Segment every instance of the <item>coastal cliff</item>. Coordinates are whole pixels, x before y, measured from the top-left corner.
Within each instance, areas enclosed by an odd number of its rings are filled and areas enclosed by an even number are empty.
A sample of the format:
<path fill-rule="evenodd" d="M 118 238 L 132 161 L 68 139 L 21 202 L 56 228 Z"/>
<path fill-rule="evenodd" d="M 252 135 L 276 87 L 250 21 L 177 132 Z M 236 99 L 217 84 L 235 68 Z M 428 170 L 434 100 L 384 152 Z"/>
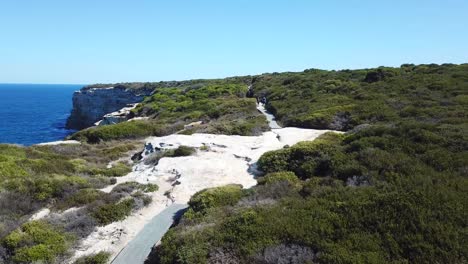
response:
<path fill-rule="evenodd" d="M 104 88 L 86 87 L 74 93 L 73 98 L 73 109 L 70 116 L 67 121 L 66 126 L 69 129 L 76 129 L 78 130 L 92 126 L 98 121 L 102 119 L 105 114 L 117 111 L 129 105 L 141 102 L 145 96 L 151 95 L 152 89 L 130 89 L 123 85 L 116 85 L 118 86 Z"/>

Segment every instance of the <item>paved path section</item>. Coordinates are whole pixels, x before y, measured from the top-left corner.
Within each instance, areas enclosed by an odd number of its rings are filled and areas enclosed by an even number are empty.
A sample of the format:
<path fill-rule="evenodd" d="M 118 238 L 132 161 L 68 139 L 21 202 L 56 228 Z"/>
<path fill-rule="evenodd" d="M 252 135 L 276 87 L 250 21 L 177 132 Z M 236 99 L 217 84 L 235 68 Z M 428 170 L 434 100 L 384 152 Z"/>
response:
<path fill-rule="evenodd" d="M 187 205 L 177 204 L 173 204 L 152 219 L 122 251 L 117 256 L 112 262 L 112 264 L 143 264 L 150 253 L 152 248 L 164 235 L 173 223 L 176 218 L 180 216 L 181 212 L 188 207 Z"/>

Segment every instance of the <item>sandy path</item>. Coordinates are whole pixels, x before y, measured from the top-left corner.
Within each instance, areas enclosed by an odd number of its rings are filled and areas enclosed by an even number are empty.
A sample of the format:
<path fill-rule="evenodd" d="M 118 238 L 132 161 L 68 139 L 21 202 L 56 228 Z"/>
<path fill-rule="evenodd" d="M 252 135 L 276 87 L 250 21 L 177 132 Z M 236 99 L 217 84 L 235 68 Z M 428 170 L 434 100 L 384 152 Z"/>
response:
<path fill-rule="evenodd" d="M 265 109 L 265 107 L 263 103 L 259 103 L 258 105 L 257 103 L 257 108 L 261 113 L 265 115 L 269 124 L 269 127 L 272 129 L 278 129 L 282 127 L 277 123 L 275 117 Z"/>

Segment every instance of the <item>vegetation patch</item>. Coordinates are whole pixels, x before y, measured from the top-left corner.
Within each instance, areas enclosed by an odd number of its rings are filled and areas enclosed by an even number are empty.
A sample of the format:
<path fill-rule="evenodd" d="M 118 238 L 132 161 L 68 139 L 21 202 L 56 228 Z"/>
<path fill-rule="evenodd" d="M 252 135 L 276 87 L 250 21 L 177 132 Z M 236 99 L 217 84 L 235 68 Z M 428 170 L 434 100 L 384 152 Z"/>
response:
<path fill-rule="evenodd" d="M 109 261 L 111 254 L 107 252 L 100 252 L 98 253 L 93 255 L 87 256 L 82 257 L 78 259 L 73 263 L 75 264 L 105 264 Z"/>
<path fill-rule="evenodd" d="M 90 175 L 96 176 L 115 177 L 119 177 L 124 176 L 131 172 L 131 168 L 132 167 L 127 164 L 119 162 L 120 163 L 113 164 L 112 167 L 108 168 L 96 167 L 84 167 L 80 168 L 79 172 L 82 173 L 86 173 Z"/>
<path fill-rule="evenodd" d="M 100 206 L 95 209 L 93 213 L 93 217 L 97 220 L 100 225 L 107 225 L 113 222 L 119 221 L 125 219 L 131 212 L 135 203 L 133 199 L 126 199 L 116 203 L 107 204 Z"/>
<path fill-rule="evenodd" d="M 122 183 L 114 187 L 112 191 L 114 193 L 118 193 L 125 192 L 130 194 L 136 191 L 143 191 L 144 193 L 148 193 L 155 192 L 159 189 L 158 185 L 154 184 L 141 184 L 137 182 L 125 182 L 127 183 Z"/>
<path fill-rule="evenodd" d="M 260 97 L 266 96 L 268 100 L 267 107 L 283 125 L 310 128 L 331 129 L 347 131 L 361 124 L 386 124 L 404 120 L 412 120 L 416 117 L 425 122 L 450 122 L 450 116 L 463 111 L 463 99 L 466 94 L 466 73 L 468 68 L 467 64 L 457 65 L 449 64 L 439 65 L 431 64 L 429 65 L 403 65 L 399 68 L 381 67 L 377 69 L 330 71 L 312 69 L 297 73 L 269 74 L 254 77 L 253 82 L 254 95 Z"/>
<path fill-rule="evenodd" d="M 102 199 L 105 195 L 104 193 L 98 190 L 90 188 L 85 188 L 87 189 L 82 189 L 71 195 L 64 200 L 59 202 L 57 206 L 59 209 L 63 209 L 75 207 L 79 207 L 90 204 L 98 200 Z"/>
<path fill-rule="evenodd" d="M 165 134 L 163 128 L 152 122 L 139 120 L 137 121 L 125 122 L 111 125 L 103 126 L 92 127 L 78 132 L 72 135 L 70 139 L 82 141 L 90 143 L 98 143 L 102 141 L 118 140 L 125 139 L 132 139 L 141 138 L 147 136 L 157 136 Z"/>
<path fill-rule="evenodd" d="M 193 155 L 196 151 L 196 149 L 192 147 L 185 146 L 181 145 L 183 146 L 180 146 L 176 149 L 174 150 L 173 154 L 169 155 L 171 157 L 178 157 L 189 156 Z"/>
<path fill-rule="evenodd" d="M 276 173 L 271 173 L 264 176 L 258 179 L 258 184 L 263 185 L 272 184 L 280 182 L 286 182 L 292 186 L 295 186 L 300 188 L 301 184 L 301 182 L 297 176 L 292 172 L 274 172 Z"/>
<path fill-rule="evenodd" d="M 98 144 L 39 146 L 24 147 L 12 145 L 0 145 L 0 241 L 4 241 L 8 237 L 12 239 L 20 234 L 22 239 L 15 248 L 0 242 L 0 262 L 11 263 L 32 263 L 36 262 L 51 263 L 62 261 L 64 253 L 61 248 L 52 248 L 48 241 L 32 240 L 33 233 L 28 234 L 29 230 L 45 229 L 54 239 L 58 233 L 66 237 L 66 243 L 61 243 L 68 248 L 73 243 L 68 234 L 73 234 L 78 238 L 82 238 L 90 233 L 98 223 L 91 215 L 94 209 L 106 204 L 113 204 L 122 199 L 128 198 L 136 201 L 133 209 L 137 209 L 148 204 L 151 200 L 146 195 L 134 193 L 130 194 L 104 193 L 98 190 L 112 183 L 111 177 L 118 177 L 126 174 L 131 170 L 128 164 L 118 163 L 110 169 L 106 168 L 109 162 L 128 156 L 140 143 L 131 141 L 111 141 Z M 70 212 L 58 214 L 51 214 L 38 223 L 34 222 L 34 229 L 28 229 L 30 223 L 26 223 L 32 214 L 43 208 L 63 211 L 72 207 L 81 208 Z M 156 189 L 153 185 L 147 189 Z"/>
<path fill-rule="evenodd" d="M 231 205 L 233 205 L 237 203 L 241 197 L 242 193 L 242 186 L 238 185 L 230 185 L 221 187 L 203 190 L 203 191 L 197 193 L 190 199 L 189 204 L 191 208 L 194 212 L 204 212 L 210 208 Z"/>
<path fill-rule="evenodd" d="M 3 240 L 3 244 L 11 253 L 13 261 L 19 263 L 31 263 L 38 262 L 53 263 L 58 256 L 64 254 L 67 250 L 73 238 L 66 234 L 57 230 L 45 222 L 39 221 L 32 221 L 21 226 L 21 227 L 10 234 Z"/>

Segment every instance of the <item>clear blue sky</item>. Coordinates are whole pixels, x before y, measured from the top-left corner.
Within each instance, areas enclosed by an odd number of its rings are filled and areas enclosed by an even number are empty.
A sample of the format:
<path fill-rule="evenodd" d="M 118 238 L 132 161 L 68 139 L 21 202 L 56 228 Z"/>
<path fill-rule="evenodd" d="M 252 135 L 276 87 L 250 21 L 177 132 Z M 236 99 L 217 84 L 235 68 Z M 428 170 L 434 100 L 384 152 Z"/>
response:
<path fill-rule="evenodd" d="M 35 83 L 85 83 L 131 81 L 151 81 L 198 78 L 211 78 L 279 71 L 298 71 L 308 68 L 336 69 L 373 67 L 382 65 L 397 66 L 403 63 L 468 63 L 468 0 L 389 0 L 385 1 L 353 0 L 144 0 L 28 0 L 0 0 L 0 82 Z"/>

